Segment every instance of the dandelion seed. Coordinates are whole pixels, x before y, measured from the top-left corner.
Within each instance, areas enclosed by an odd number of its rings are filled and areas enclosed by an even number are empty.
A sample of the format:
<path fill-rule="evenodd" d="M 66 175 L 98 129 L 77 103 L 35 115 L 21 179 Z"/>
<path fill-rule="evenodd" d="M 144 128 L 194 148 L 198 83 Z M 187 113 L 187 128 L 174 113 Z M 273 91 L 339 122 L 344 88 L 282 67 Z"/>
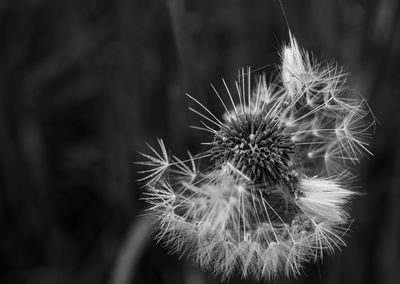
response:
<path fill-rule="evenodd" d="M 220 116 L 214 114 L 201 102 L 188 95 L 199 107 L 189 109 L 202 118 L 201 126 L 193 127 L 207 132 L 213 136 L 211 140 L 203 143 L 209 147 L 207 151 L 183 160 L 168 155 L 163 140 L 158 140 L 160 151 L 150 146 L 151 154 L 142 154 L 147 161 L 139 163 L 145 166 L 143 181 L 147 189 L 144 198 L 150 205 L 149 210 L 158 218 L 158 233 L 155 238 L 161 241 L 173 252 L 190 256 L 198 265 L 227 279 L 234 273 L 238 273 L 243 277 L 251 276 L 257 279 L 269 279 L 281 274 L 292 276 L 300 274 L 304 263 L 317 260 L 346 244 L 343 239 L 351 220 L 346 205 L 355 194 L 345 185 L 350 177 L 348 166 L 357 163 L 362 155 L 371 153 L 367 148 L 370 128 L 374 124 L 369 122 L 370 111 L 365 101 L 353 96 L 346 84 L 346 76 L 336 63 L 320 63 L 299 47 L 294 37 L 290 33 L 290 43 L 282 49 L 280 75 L 268 83 L 264 74 L 252 81 L 250 69 L 239 71 L 238 81 L 235 85 L 236 91 L 232 92 L 223 79 L 223 84 L 228 96 L 224 98 L 213 85 L 213 90 L 226 112 Z M 207 160 L 207 169 L 200 169 L 196 160 Z"/>

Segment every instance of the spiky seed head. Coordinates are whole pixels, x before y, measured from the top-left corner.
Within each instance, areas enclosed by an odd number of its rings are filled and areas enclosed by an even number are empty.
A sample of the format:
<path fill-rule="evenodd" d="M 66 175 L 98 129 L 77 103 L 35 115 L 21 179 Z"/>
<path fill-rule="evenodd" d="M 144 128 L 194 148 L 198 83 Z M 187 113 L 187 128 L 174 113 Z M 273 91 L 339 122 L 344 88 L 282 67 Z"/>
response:
<path fill-rule="evenodd" d="M 345 206 L 354 194 L 345 184 L 350 176 L 346 167 L 359 161 L 360 156 L 369 152 L 367 148 L 368 132 L 373 124 L 368 122 L 369 109 L 364 100 L 352 96 L 345 84 L 345 78 L 341 68 L 334 63 L 319 63 L 299 47 L 294 37 L 290 33 L 290 44 L 284 47 L 282 53 L 282 63 L 278 80 L 268 83 L 264 76 L 260 76 L 253 89 L 250 70 L 240 72 L 235 97 L 223 80 L 228 96 L 225 102 L 215 88 L 216 94 L 226 110 L 221 120 L 205 106 L 189 95 L 200 107 L 200 111 L 191 109 L 203 119 L 201 129 L 213 135 L 207 151 L 196 156 L 189 155 L 187 161 L 169 157 L 163 142 L 159 140 L 160 152 L 150 146 L 153 155 L 142 154 L 148 161 L 140 163 L 151 168 L 144 170 L 147 191 L 145 198 L 151 206 L 149 210 L 157 216 L 159 230 L 156 236 L 172 251 L 191 256 L 196 263 L 226 279 L 236 271 L 244 277 L 251 275 L 257 279 L 274 277 L 280 274 L 289 276 L 300 274 L 304 262 L 317 260 L 345 244 L 343 238 L 348 229 L 350 218 Z M 196 160 L 208 159 L 207 169 L 200 171 Z"/>

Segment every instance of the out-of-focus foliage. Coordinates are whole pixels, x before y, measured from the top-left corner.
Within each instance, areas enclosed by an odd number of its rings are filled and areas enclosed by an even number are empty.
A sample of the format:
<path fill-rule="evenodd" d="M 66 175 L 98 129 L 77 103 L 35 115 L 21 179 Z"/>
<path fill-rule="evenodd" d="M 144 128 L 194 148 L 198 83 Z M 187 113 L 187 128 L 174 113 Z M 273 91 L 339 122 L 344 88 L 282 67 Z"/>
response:
<path fill-rule="evenodd" d="M 239 67 L 248 66 L 269 73 L 273 66 L 264 66 L 270 62 L 280 63 L 276 52 L 288 37 L 287 28 L 278 2 L 269 0 L 241 1 L 186 1 L 182 0 L 148 1 L 59 1 L 41 0 L 21 1 L 3 0 L 0 5 L 0 231 L 0 283 L 115 283 L 127 269 L 131 274 L 126 283 L 220 283 L 210 275 L 173 256 L 168 256 L 163 248 L 151 241 L 150 229 L 139 222 L 137 215 L 142 214 L 143 204 L 139 199 L 143 192 L 136 180 L 138 167 L 132 163 L 140 158 L 136 151 L 143 151 L 146 142 L 154 142 L 153 137 L 163 137 L 176 155 L 184 156 L 185 149 L 198 150 L 203 135 L 187 127 L 198 119 L 186 110 L 190 103 L 183 94 L 188 92 L 212 108 L 213 113 L 223 113 L 218 98 L 212 94 L 210 82 L 222 90 L 221 77 L 232 83 Z M 346 249 L 316 266 L 311 264 L 297 283 L 396 283 L 400 277 L 400 150 L 400 111 L 400 3 L 395 0 L 366 1 L 286 0 L 284 5 L 291 28 L 302 46 L 348 67 L 352 85 L 369 100 L 370 105 L 381 124 L 377 129 L 371 149 L 375 156 L 362 162 L 358 184 L 365 194 L 354 201 L 352 213 L 355 219 Z M 129 257 L 131 238 L 141 244 L 139 252 Z M 281 279 L 278 283 L 291 283 L 296 281 Z M 241 279 L 232 279 L 232 283 L 242 283 Z"/>

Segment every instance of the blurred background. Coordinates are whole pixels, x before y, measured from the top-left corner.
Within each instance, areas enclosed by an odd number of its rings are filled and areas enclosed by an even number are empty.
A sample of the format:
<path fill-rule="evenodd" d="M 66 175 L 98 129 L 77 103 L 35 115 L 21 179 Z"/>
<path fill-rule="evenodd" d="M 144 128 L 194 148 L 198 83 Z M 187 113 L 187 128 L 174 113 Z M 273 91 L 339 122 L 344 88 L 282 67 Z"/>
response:
<path fill-rule="evenodd" d="M 198 118 L 187 110 L 191 103 L 183 93 L 188 92 L 219 114 L 223 109 L 211 89 L 210 82 L 222 91 L 222 77 L 232 84 L 239 68 L 248 66 L 266 73 L 273 72 L 280 60 L 278 53 L 283 42 L 288 40 L 287 27 L 278 1 L 268 0 L 226 0 L 222 1 L 168 0 L 160 1 L 106 0 L 70 1 L 38 0 L 1 0 L 0 6 L 0 283 L 98 283 L 125 284 L 157 283 L 192 284 L 221 283 L 207 272 L 202 272 L 186 260 L 168 254 L 163 247 L 152 240 L 152 229 L 147 220 L 140 217 L 146 205 L 140 200 L 143 190 L 137 180 L 140 167 L 132 162 L 142 159 L 136 151 L 146 151 L 146 141 L 154 145 L 156 137 L 163 138 L 171 151 L 182 158 L 188 149 L 195 153 L 206 136 L 187 127 L 196 123 Z M 367 193 L 353 201 L 352 215 L 355 219 L 348 241 L 348 247 L 317 264 L 307 265 L 298 280 L 279 278 L 273 283 L 400 283 L 400 57 L 400 2 L 396 0 L 337 0 L 284 0 L 283 4 L 292 30 L 301 45 L 319 57 L 336 60 L 351 73 L 350 84 L 365 96 L 380 123 L 369 147 L 375 156 L 363 160 L 357 170 L 359 174 L 359 191 Z M 229 283 L 256 283 L 251 278 L 245 281 L 233 277 Z"/>

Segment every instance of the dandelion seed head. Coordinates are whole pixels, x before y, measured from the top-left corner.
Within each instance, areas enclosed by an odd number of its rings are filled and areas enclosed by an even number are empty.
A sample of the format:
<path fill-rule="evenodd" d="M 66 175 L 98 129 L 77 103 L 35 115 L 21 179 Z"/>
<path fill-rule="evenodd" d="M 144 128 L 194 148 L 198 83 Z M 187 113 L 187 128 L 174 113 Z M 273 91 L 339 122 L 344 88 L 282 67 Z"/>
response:
<path fill-rule="evenodd" d="M 183 160 L 169 156 L 162 140 L 158 140 L 159 148 L 149 146 L 151 154 L 141 154 L 148 160 L 139 164 L 148 167 L 143 171 L 146 190 L 145 199 L 150 205 L 149 211 L 157 217 L 158 232 L 156 238 L 173 252 L 191 257 L 196 264 L 217 274 L 223 279 L 227 279 L 234 273 L 257 279 L 270 279 L 279 275 L 294 276 L 300 274 L 304 263 L 320 259 L 346 245 L 343 239 L 351 222 L 351 218 L 346 206 L 355 194 L 345 183 L 351 178 L 349 167 L 357 163 L 363 155 L 370 153 L 367 147 L 374 121 L 370 122 L 371 114 L 365 100 L 354 95 L 348 87 L 343 69 L 333 62 L 319 62 L 300 47 L 294 37 L 290 33 L 290 43 L 282 49 L 280 75 L 268 83 L 265 74 L 253 79 L 250 69 L 239 71 L 238 80 L 232 90 L 223 79 L 223 85 L 227 95 L 223 96 L 212 86 L 225 111 L 221 116 L 213 113 L 198 100 L 188 95 L 199 107 L 190 109 L 201 118 L 201 127 L 194 127 L 213 135 L 206 151 Z M 205 169 L 199 166 L 198 160 L 207 160 Z"/>

